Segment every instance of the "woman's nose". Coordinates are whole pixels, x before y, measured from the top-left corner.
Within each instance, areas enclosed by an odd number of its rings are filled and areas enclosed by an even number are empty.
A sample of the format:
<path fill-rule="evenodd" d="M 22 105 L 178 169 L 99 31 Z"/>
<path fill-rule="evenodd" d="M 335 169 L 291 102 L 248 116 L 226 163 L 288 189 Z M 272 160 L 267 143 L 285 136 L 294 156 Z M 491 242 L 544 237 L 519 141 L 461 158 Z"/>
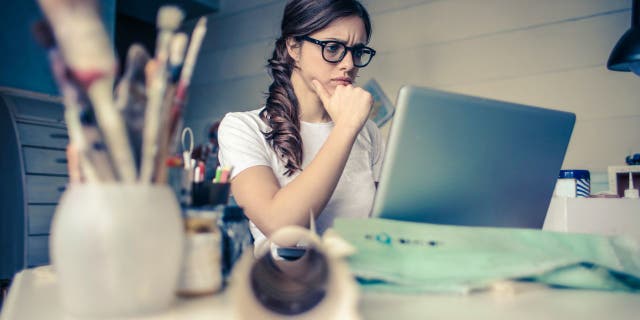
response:
<path fill-rule="evenodd" d="M 354 69 L 355 67 L 353 61 L 353 56 L 351 51 L 349 50 L 348 49 L 345 55 L 338 65 L 340 69 L 349 70 Z"/>

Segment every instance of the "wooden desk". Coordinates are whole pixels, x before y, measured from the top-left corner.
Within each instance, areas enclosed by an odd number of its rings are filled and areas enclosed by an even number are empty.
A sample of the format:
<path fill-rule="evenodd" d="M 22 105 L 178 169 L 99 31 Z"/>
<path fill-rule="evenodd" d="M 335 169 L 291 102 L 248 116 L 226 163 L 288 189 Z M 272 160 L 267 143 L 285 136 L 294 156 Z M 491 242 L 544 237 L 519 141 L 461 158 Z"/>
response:
<path fill-rule="evenodd" d="M 387 320 L 416 319 L 516 319 L 520 320 L 533 319 L 638 319 L 640 312 L 640 295 L 626 293 L 551 289 L 535 285 L 517 285 L 516 293 L 512 295 L 502 295 L 490 293 L 482 293 L 465 296 L 443 294 L 409 295 L 362 293 L 360 308 L 362 319 L 383 319 Z M 64 315 L 58 300 L 57 278 L 49 266 L 23 271 L 16 275 L 7 300 L 0 316 L 0 320 L 40 319 L 57 320 L 74 318 Z M 233 302 L 227 290 L 220 294 L 191 299 L 180 299 L 168 310 L 163 313 L 137 317 L 131 319 L 159 320 L 178 319 L 232 319 L 231 306 Z"/>

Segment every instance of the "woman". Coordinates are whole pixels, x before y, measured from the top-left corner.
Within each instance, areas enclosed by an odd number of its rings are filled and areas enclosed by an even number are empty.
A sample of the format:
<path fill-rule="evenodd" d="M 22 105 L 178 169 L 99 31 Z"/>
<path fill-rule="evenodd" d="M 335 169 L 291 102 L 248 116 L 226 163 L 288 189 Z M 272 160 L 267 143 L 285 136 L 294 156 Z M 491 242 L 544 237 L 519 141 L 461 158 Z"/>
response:
<path fill-rule="evenodd" d="M 331 226 L 335 217 L 369 217 L 383 155 L 382 139 L 376 125 L 368 119 L 373 100 L 369 92 L 353 85 L 359 68 L 366 66 L 375 54 L 373 49 L 366 47 L 371 35 L 371 24 L 365 8 L 356 0 L 292 0 L 287 3 L 281 26 L 281 37 L 277 39 L 272 57 L 268 62 L 269 72 L 273 79 L 264 108 L 251 111 L 226 114 L 219 127 L 220 157 L 221 165 L 233 166 L 231 185 L 232 193 L 251 221 L 252 232 L 257 245 L 278 228 L 288 225 L 308 226 L 313 213 L 319 233 Z"/>

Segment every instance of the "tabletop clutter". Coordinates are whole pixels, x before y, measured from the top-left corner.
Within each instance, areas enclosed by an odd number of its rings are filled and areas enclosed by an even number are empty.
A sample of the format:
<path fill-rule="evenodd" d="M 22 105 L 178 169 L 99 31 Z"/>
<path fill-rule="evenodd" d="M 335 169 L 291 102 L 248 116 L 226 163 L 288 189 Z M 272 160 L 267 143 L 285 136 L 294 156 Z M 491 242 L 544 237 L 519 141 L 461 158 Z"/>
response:
<path fill-rule="evenodd" d="M 40 45 L 46 49 L 52 74 L 63 100 L 70 142 L 69 164 L 71 183 L 63 195 L 53 219 L 50 245 L 52 264 L 61 282 L 61 302 L 67 312 L 82 316 L 109 316 L 147 312 L 166 308 L 177 294 L 187 296 L 207 294 L 219 291 L 223 288 L 235 262 L 252 243 L 247 220 L 241 207 L 228 205 L 230 188 L 229 179 L 231 167 L 205 168 L 204 163 L 193 157 L 193 131 L 183 127 L 183 115 L 194 68 L 207 27 L 207 17 L 199 18 L 190 36 L 180 30 L 184 17 L 183 9 L 172 5 L 164 5 L 158 10 L 156 47 L 153 56 L 140 44 L 135 43 L 128 48 L 126 60 L 119 64 L 107 32 L 100 17 L 99 2 L 94 0 L 38 0 L 46 19 L 34 24 L 33 33 Z M 215 170 L 214 178 L 205 181 L 205 170 Z M 182 139 L 182 156 L 177 150 Z"/>

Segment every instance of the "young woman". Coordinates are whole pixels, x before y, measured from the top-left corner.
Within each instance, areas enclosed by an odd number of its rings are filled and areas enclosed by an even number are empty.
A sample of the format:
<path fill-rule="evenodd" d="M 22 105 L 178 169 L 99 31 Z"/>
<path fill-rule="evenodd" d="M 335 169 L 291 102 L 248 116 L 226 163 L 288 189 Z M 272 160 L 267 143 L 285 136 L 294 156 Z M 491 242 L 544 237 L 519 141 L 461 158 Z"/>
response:
<path fill-rule="evenodd" d="M 265 106 L 257 110 L 227 114 L 222 121 L 219 130 L 220 164 L 233 166 L 231 184 L 232 194 L 251 221 L 251 228 L 257 245 L 278 228 L 288 225 L 309 226 L 311 213 L 315 217 L 317 229 L 321 232 L 332 225 L 334 217 L 369 217 L 384 152 L 382 139 L 376 125 L 368 119 L 373 100 L 368 92 L 354 85 L 359 68 L 366 67 L 376 52 L 367 46 L 371 33 L 371 24 L 366 10 L 357 0 L 291 0 L 286 5 L 281 26 L 281 36 L 276 41 L 272 58 L 267 61 L 272 80 Z"/>

